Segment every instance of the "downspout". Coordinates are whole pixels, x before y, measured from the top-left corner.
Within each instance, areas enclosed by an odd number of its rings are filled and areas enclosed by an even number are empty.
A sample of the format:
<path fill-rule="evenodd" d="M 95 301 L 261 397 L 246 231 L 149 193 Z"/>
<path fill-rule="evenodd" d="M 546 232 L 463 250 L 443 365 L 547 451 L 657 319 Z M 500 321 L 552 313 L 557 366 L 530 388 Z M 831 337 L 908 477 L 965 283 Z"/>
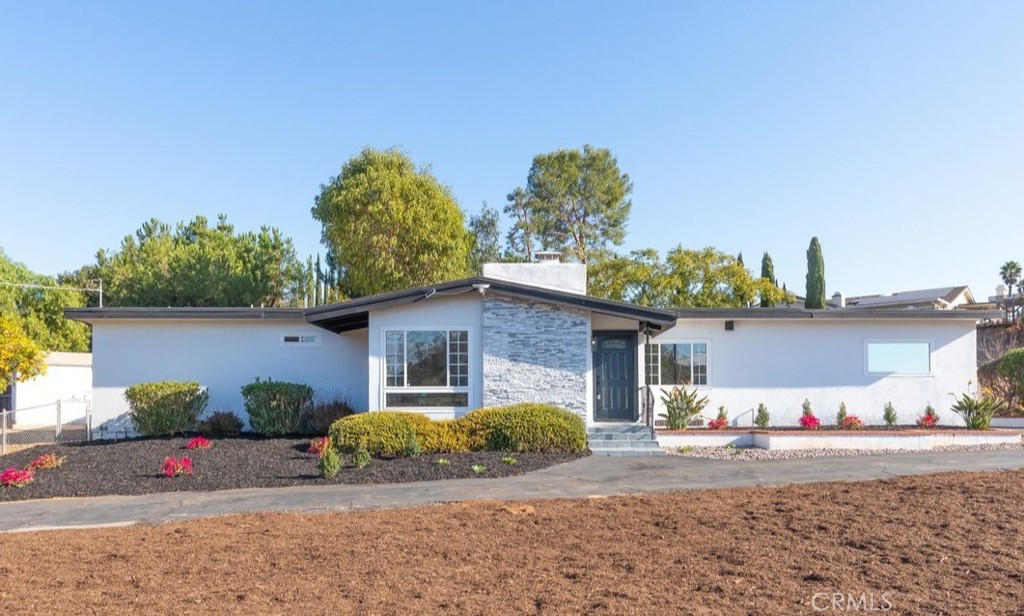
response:
<path fill-rule="evenodd" d="M 645 339 L 643 354 L 644 378 L 644 385 L 643 389 L 644 395 L 644 412 L 645 414 L 644 421 L 647 426 L 653 430 L 653 403 L 651 391 L 649 375 L 646 374 L 647 364 L 646 358 L 650 341 L 651 331 L 650 322 L 645 322 L 643 331 Z"/>

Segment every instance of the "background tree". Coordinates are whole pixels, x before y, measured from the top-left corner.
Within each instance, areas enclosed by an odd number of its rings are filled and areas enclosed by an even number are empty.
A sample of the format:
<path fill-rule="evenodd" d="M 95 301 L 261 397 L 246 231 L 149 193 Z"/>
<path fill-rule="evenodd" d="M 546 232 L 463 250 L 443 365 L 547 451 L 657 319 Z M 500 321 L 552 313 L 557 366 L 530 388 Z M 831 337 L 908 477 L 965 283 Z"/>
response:
<path fill-rule="evenodd" d="M 535 157 L 528 176 L 527 188 L 531 236 L 538 238 L 543 249 L 562 251 L 567 257 L 587 264 L 589 254 L 623 242 L 631 206 L 632 184 L 628 175 L 620 172 L 617 161 L 609 150 L 585 145 L 582 150 L 574 149 L 560 150 Z"/>
<path fill-rule="evenodd" d="M 270 306 L 301 305 L 304 284 L 302 267 L 295 254 L 292 242 L 277 229 L 264 227 L 257 233 L 236 233 L 224 215 L 220 215 L 212 228 L 205 217 L 199 215 L 190 221 L 178 223 L 174 229 L 168 224 L 155 219 L 146 222 L 132 235 L 126 236 L 117 252 L 98 251 L 96 264 L 65 276 L 71 280 L 89 276 L 103 278 L 105 304 L 111 306 L 235 306 L 266 305 Z"/>
<path fill-rule="evenodd" d="M 633 251 L 627 256 L 610 254 L 592 261 L 587 270 L 588 284 L 588 293 L 593 296 L 645 306 L 666 306 L 668 302 L 666 283 L 665 268 L 656 250 L 650 248 Z"/>
<path fill-rule="evenodd" d="M 382 150 L 367 148 L 344 164 L 339 174 L 323 185 L 312 209 L 313 217 L 323 224 L 322 240 L 332 257 L 342 264 L 339 283 L 343 292 L 352 297 L 368 295 L 467 277 L 471 237 L 464 227 L 463 215 L 449 189 L 440 183 L 425 169 L 418 169 L 406 154 L 396 149 Z"/>
<path fill-rule="evenodd" d="M 14 382 L 22 382 L 44 373 L 46 369 L 45 354 L 37 343 L 29 336 L 15 317 L 3 314 L 0 318 L 0 391 L 4 390 Z"/>
<path fill-rule="evenodd" d="M 469 217 L 468 229 L 473 241 L 469 256 L 472 273 L 481 274 L 484 263 L 493 263 L 501 260 L 500 236 L 500 215 L 496 209 L 488 206 L 485 201 L 479 214 Z"/>
<path fill-rule="evenodd" d="M 512 224 L 506 236 L 507 252 L 505 260 L 515 260 L 529 262 L 533 261 L 535 235 L 534 232 L 535 222 L 534 222 L 532 205 L 529 194 L 523 188 L 516 188 L 506 196 L 507 202 L 503 210 L 504 214 L 510 217 Z"/>
<path fill-rule="evenodd" d="M 0 286 L 0 315 L 14 320 L 25 335 L 44 351 L 87 352 L 90 346 L 90 331 L 87 325 L 67 320 L 62 314 L 65 307 L 80 307 L 86 305 L 86 295 L 79 291 L 54 287 L 66 286 L 92 288 L 91 279 L 86 279 L 79 284 L 62 282 L 33 272 L 24 265 L 13 261 L 0 248 L 0 279 L 4 284 Z"/>
<path fill-rule="evenodd" d="M 807 251 L 807 265 L 805 309 L 824 309 L 826 305 L 826 294 L 823 256 L 818 237 L 813 237 Z"/>
<path fill-rule="evenodd" d="M 1022 272 L 1021 265 L 1015 261 L 1008 261 L 1001 266 L 999 274 L 1002 280 L 1007 286 L 1008 290 L 1008 296 L 1012 296 L 1014 287 L 1020 281 Z"/>
<path fill-rule="evenodd" d="M 773 262 L 767 250 L 763 255 L 761 263 L 761 278 L 767 281 L 773 286 L 777 287 L 777 281 L 775 278 Z M 770 302 L 768 296 L 762 296 L 760 299 L 760 305 L 762 308 L 766 308 L 774 306 L 774 304 Z"/>

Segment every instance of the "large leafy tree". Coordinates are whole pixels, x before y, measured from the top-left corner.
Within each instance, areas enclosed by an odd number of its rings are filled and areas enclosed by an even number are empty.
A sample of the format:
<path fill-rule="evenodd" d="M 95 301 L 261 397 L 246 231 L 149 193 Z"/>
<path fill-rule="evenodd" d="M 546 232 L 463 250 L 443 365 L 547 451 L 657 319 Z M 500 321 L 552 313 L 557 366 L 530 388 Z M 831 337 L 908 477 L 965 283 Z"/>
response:
<path fill-rule="evenodd" d="M 16 317 L 9 315 L 1 315 L 0 320 L 0 391 L 5 390 L 11 383 L 24 381 L 44 373 L 46 369 L 45 355 L 41 348 L 25 331 Z"/>
<path fill-rule="evenodd" d="M 382 150 L 367 148 L 344 164 L 339 174 L 323 185 L 312 209 L 313 217 L 323 224 L 322 239 L 332 257 L 340 264 L 340 286 L 352 298 L 465 277 L 469 271 L 469 254 L 472 238 L 464 227 L 463 214 L 449 189 L 443 185 L 426 169 L 418 169 L 406 154 L 396 149 Z"/>
<path fill-rule="evenodd" d="M 533 205 L 530 199 L 530 195 L 522 188 L 516 188 L 506 196 L 507 202 L 503 211 L 511 220 L 511 225 L 506 235 L 507 251 L 508 260 L 514 260 L 532 262 L 534 253 L 534 245 L 537 240 L 535 229 L 536 224 L 534 220 Z"/>
<path fill-rule="evenodd" d="M 821 246 L 817 237 L 813 237 L 807 251 L 807 265 L 805 309 L 824 309 L 826 305 L 826 296 L 824 264 Z"/>
<path fill-rule="evenodd" d="M 767 250 L 763 255 L 761 265 L 761 278 L 769 282 L 772 286 L 777 287 L 777 281 L 775 277 L 773 262 Z M 760 306 L 766 308 L 774 305 L 767 296 L 761 296 L 760 301 Z"/>
<path fill-rule="evenodd" d="M 62 310 L 67 307 L 85 306 L 86 298 L 82 292 L 67 287 L 88 287 L 92 284 L 88 278 L 80 284 L 62 285 L 53 278 L 33 273 L 25 265 L 13 261 L 0 249 L 0 308 L 0 316 L 14 320 L 25 335 L 44 351 L 60 351 L 83 352 L 90 350 L 90 332 L 88 326 L 65 319 Z"/>
<path fill-rule="evenodd" d="M 518 217 L 513 228 L 527 244 L 525 257 L 530 258 L 530 243 L 535 238 L 545 250 L 557 250 L 582 263 L 588 263 L 590 255 L 623 242 L 631 206 L 632 183 L 628 175 L 620 171 L 616 159 L 609 150 L 586 145 L 581 149 L 564 149 L 536 156 L 529 172 L 524 202 L 528 216 Z M 520 208 L 514 191 L 509 197 L 514 215 Z"/>
<path fill-rule="evenodd" d="M 686 249 L 680 246 L 670 251 L 663 262 L 656 251 L 652 249 L 634 251 L 627 256 L 608 256 L 596 261 L 588 272 L 588 291 L 595 296 L 655 307 L 748 307 L 759 298 L 765 298 L 773 304 L 786 301 L 789 295 L 766 278 L 756 278 L 734 257 L 710 247 L 698 250 Z"/>
<path fill-rule="evenodd" d="M 291 240 L 276 229 L 264 227 L 258 232 L 237 233 L 222 214 L 212 227 L 202 215 L 174 227 L 155 219 L 146 222 L 132 235 L 126 236 L 117 252 L 98 251 L 96 264 L 65 276 L 71 281 L 90 277 L 104 280 L 105 304 L 111 306 L 185 306 L 198 307 L 263 305 L 272 306 L 301 305 L 306 282 L 302 264 L 298 261 Z"/>

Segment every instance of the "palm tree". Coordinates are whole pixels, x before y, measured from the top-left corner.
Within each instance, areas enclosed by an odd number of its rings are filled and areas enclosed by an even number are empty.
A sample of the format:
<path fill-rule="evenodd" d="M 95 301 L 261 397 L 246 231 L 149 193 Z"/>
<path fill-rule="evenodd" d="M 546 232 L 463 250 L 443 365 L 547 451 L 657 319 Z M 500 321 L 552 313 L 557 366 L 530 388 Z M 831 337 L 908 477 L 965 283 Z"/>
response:
<path fill-rule="evenodd" d="M 1002 280 L 1008 287 L 1007 296 L 1012 301 L 1014 285 L 1021 281 L 1022 270 L 1021 265 L 1015 261 L 1008 261 L 1001 266 L 1000 273 Z M 1008 304 L 1007 309 L 1008 316 L 1013 320 L 1016 318 L 1016 307 L 1012 307 Z M 1020 293 L 1020 289 L 1018 286 L 1018 293 Z M 1010 313 L 1012 310 L 1012 317 Z"/>

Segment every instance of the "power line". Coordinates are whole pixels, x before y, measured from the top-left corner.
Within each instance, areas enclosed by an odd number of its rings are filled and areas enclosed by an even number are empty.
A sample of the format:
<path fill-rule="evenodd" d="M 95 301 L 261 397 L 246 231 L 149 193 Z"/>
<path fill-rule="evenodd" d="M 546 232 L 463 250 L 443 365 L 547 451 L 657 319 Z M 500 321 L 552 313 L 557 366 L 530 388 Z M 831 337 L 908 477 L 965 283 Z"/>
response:
<path fill-rule="evenodd" d="M 62 286 L 46 285 L 31 283 L 20 283 L 0 281 L 0 285 L 5 286 L 24 288 L 44 289 L 49 290 L 71 290 L 85 292 L 99 293 L 99 307 L 103 308 L 103 288 L 102 279 L 95 279 L 99 283 L 98 288 L 85 288 Z"/>

